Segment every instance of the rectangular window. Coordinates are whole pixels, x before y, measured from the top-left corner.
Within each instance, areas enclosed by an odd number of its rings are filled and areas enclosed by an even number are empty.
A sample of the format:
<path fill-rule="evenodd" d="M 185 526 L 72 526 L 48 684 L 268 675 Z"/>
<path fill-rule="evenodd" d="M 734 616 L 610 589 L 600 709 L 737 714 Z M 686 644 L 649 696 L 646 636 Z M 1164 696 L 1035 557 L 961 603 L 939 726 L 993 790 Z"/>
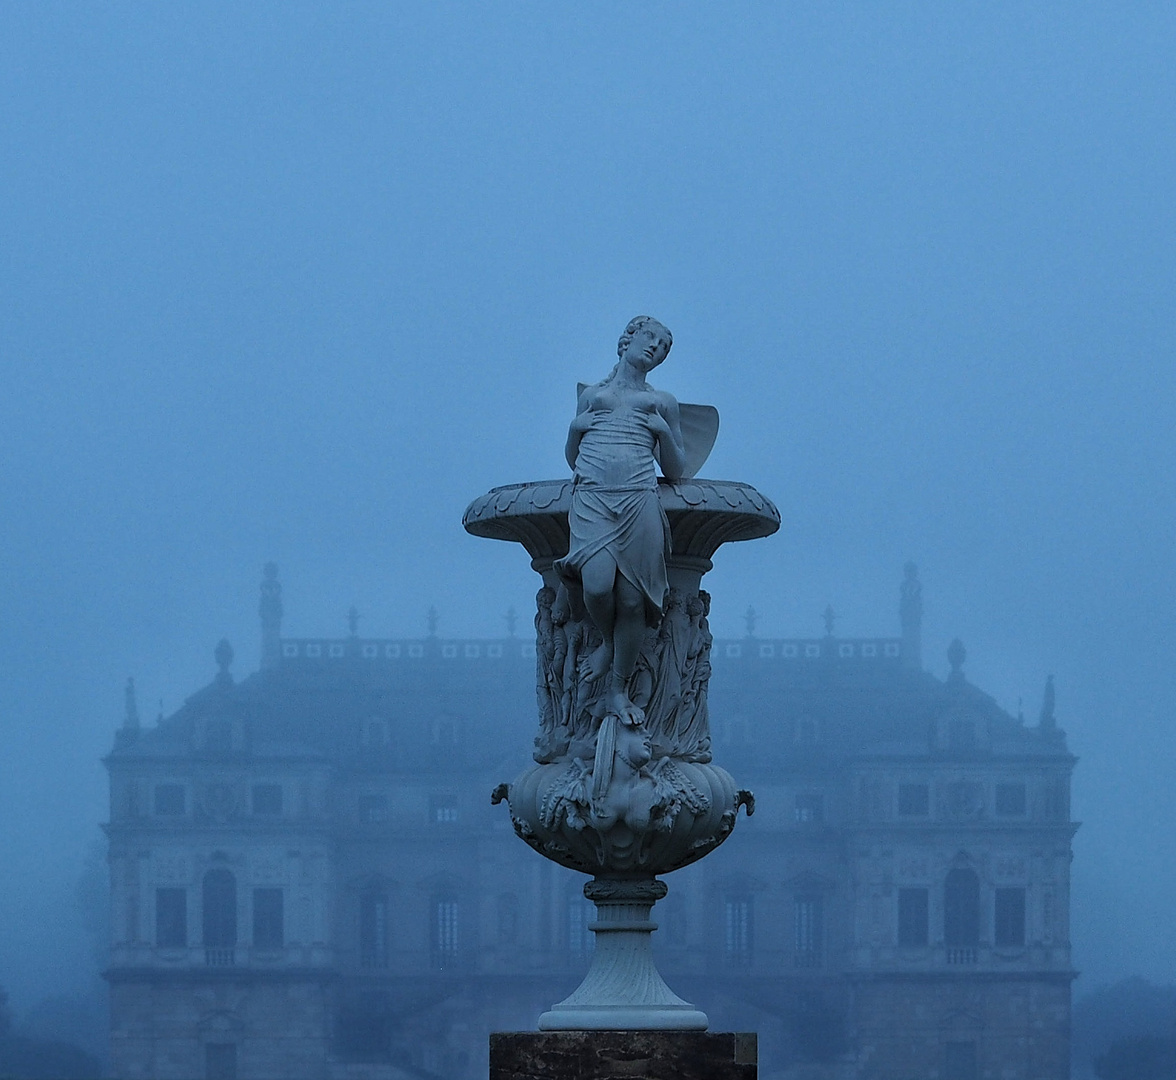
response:
<path fill-rule="evenodd" d="M 454 799 L 446 798 L 432 798 L 430 806 L 430 820 L 436 824 L 456 824 L 459 819 L 458 808 Z"/>
<path fill-rule="evenodd" d="M 233 1044 L 214 1044 L 210 1043 L 205 1045 L 205 1080 L 237 1080 L 237 1047 Z"/>
<path fill-rule="evenodd" d="M 978 1075 L 976 1046 L 975 1042 L 953 1042 L 945 1043 L 945 1057 L 944 1080 L 977 1080 Z"/>
<path fill-rule="evenodd" d="M 569 951 L 574 958 L 581 958 L 590 955 L 594 946 L 594 933 L 588 929 L 589 923 L 595 919 L 595 905 L 580 895 L 571 895 L 568 902 L 568 943 Z"/>
<path fill-rule="evenodd" d="M 750 963 L 753 941 L 753 916 L 752 901 L 750 897 L 730 897 L 725 900 L 724 909 L 725 924 L 724 933 L 725 956 L 730 963 L 742 966 Z"/>
<path fill-rule="evenodd" d="M 1024 783 L 998 783 L 995 790 L 995 809 L 997 814 L 1001 816 L 1024 816 L 1026 812 L 1026 787 Z"/>
<path fill-rule="evenodd" d="M 388 901 L 383 893 L 373 892 L 362 895 L 360 899 L 360 956 L 361 966 L 365 968 L 380 969 L 388 966 Z"/>
<path fill-rule="evenodd" d="M 283 809 L 283 792 L 280 784 L 272 783 L 252 785 L 252 811 L 254 815 L 281 816 Z"/>
<path fill-rule="evenodd" d="M 253 946 L 259 949 L 276 949 L 284 946 L 283 890 L 279 888 L 254 888 L 253 893 Z"/>
<path fill-rule="evenodd" d="M 379 823 L 387 820 L 387 796 L 380 794 L 359 795 L 358 804 L 360 822 L 371 823 Z"/>
<path fill-rule="evenodd" d="M 519 924 L 518 913 L 518 898 L 513 894 L 503 894 L 498 897 L 497 906 L 497 931 L 498 941 L 503 944 L 512 944 L 517 941 Z"/>
<path fill-rule="evenodd" d="M 818 823 L 824 821 L 823 804 L 823 795 L 819 793 L 803 793 L 797 795 L 795 801 L 795 818 L 798 823 Z"/>
<path fill-rule="evenodd" d="M 187 891 L 182 888 L 158 888 L 156 892 L 156 946 L 163 948 L 182 948 L 187 946 Z"/>
<path fill-rule="evenodd" d="M 801 896 L 796 898 L 794 907 L 795 921 L 795 962 L 797 967 L 811 968 L 820 967 L 823 957 L 823 896 Z"/>
<path fill-rule="evenodd" d="M 434 963 L 442 968 L 457 961 L 459 950 L 459 904 L 455 899 L 442 898 L 434 900 L 432 914 L 432 952 Z"/>
<path fill-rule="evenodd" d="M 927 784 L 908 783 L 899 785 L 898 794 L 898 813 L 902 816 L 927 816 L 929 812 L 929 788 Z"/>
<path fill-rule="evenodd" d="M 186 804 L 185 789 L 182 784 L 169 783 L 157 785 L 154 790 L 154 814 L 159 815 L 183 815 L 186 811 Z"/>
<path fill-rule="evenodd" d="M 925 888 L 900 888 L 898 892 L 898 945 L 903 946 L 927 946 L 929 938 L 929 890 Z"/>
<path fill-rule="evenodd" d="M 995 892 L 995 945 L 1000 946 L 1020 946 L 1025 944 L 1026 914 L 1026 890 L 1022 888 L 998 888 Z"/>

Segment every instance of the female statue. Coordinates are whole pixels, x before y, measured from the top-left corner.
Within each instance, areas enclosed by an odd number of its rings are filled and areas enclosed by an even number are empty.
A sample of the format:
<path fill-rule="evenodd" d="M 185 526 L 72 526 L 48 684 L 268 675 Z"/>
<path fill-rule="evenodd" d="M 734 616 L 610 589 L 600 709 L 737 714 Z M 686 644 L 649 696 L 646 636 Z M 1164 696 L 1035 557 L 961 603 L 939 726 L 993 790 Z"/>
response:
<path fill-rule="evenodd" d="M 627 688 L 647 628 L 660 620 L 667 586 L 666 559 L 669 548 L 669 527 L 657 495 L 657 463 L 668 480 L 679 479 L 687 466 L 678 403 L 672 395 L 649 386 L 645 377 L 666 358 L 673 342 L 669 329 L 647 315 L 632 319 L 618 341 L 619 362 L 604 380 L 582 390 L 576 415 L 570 426 L 565 455 L 574 472 L 569 554 L 555 565 L 564 579 L 582 586 L 585 607 L 604 639 L 590 660 L 592 678 L 608 677 L 604 692 L 604 712 L 631 726 L 642 722 L 644 713 L 629 698 Z"/>

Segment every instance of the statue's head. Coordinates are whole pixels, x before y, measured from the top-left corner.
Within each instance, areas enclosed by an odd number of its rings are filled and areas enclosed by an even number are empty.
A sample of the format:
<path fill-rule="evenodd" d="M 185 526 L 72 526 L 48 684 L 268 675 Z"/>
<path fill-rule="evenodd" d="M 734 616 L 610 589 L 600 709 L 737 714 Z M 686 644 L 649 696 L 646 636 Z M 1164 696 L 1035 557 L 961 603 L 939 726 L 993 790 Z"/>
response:
<path fill-rule="evenodd" d="M 659 365 L 667 356 L 673 343 L 672 335 L 669 329 L 652 317 L 643 315 L 631 319 L 618 341 L 618 355 L 622 361 L 629 358 L 647 372 Z"/>

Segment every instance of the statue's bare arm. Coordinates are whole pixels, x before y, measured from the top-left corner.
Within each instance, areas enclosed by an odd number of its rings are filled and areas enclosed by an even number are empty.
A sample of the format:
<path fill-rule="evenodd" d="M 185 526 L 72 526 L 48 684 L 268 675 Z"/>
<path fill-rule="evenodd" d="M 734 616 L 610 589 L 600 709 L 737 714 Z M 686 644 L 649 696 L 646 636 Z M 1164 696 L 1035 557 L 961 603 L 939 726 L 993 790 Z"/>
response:
<path fill-rule="evenodd" d="M 653 425 L 658 437 L 659 458 L 663 476 L 672 481 L 680 479 L 685 467 L 685 452 L 680 420 L 680 412 L 678 402 L 670 393 L 658 392 Z"/>
<path fill-rule="evenodd" d="M 578 402 L 577 414 L 571 423 L 565 447 L 565 457 L 571 469 L 575 470 L 580 442 L 592 423 L 592 415 L 589 408 L 591 395 L 595 387 L 587 387 L 580 396 Z"/>

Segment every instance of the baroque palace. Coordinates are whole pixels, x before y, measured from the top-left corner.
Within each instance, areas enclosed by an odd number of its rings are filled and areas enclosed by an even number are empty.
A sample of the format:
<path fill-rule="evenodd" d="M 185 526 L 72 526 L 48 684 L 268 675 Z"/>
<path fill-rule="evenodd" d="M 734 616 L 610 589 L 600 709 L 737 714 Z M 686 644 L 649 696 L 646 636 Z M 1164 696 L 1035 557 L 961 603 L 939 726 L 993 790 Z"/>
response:
<path fill-rule="evenodd" d="M 581 980 L 593 945 L 582 877 L 540 858 L 514 835 L 506 808 L 490 806 L 491 788 L 514 777 L 535 724 L 535 643 L 527 636 L 474 640 L 425 639 L 371 640 L 359 637 L 354 611 L 344 639 L 283 639 L 281 589 L 271 564 L 261 585 L 261 669 L 237 680 L 228 643 L 218 645 L 214 680 L 154 727 L 141 728 L 129 689 L 127 719 L 108 758 L 110 803 L 112 1066 L 124 1079 L 465 1080 L 485 1075 L 488 1031 L 525 1029 Z M 1075 761 L 1055 720 L 1051 682 L 1035 726 L 1010 715 L 966 679 L 964 647 L 953 641 L 943 682 L 921 668 L 921 588 L 910 564 L 901 587 L 898 637 L 838 638 L 830 612 L 823 638 L 772 641 L 749 635 L 711 643 L 711 717 L 718 760 L 757 797 L 757 814 L 708 859 L 669 876 L 670 895 L 654 908 L 659 967 L 674 990 L 706 1009 L 714 1030 L 758 1030 L 762 1075 L 813 1080 L 1062 1080 L 1069 1077 L 1071 773 Z"/>

